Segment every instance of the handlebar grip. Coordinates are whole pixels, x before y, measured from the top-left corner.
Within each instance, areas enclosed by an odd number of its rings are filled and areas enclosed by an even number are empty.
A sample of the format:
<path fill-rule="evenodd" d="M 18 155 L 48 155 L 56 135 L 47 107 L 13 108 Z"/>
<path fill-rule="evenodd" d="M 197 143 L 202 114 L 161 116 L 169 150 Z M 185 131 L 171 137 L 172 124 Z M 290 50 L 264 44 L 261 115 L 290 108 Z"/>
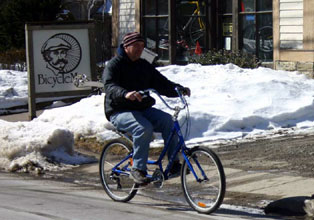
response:
<path fill-rule="evenodd" d="M 178 94 L 181 101 L 184 105 L 185 106 L 188 104 L 186 103 L 182 89 L 184 90 L 184 87 L 176 87 L 175 89 Z"/>
<path fill-rule="evenodd" d="M 149 96 L 149 91 L 139 91 L 139 94 L 143 97 L 141 98 L 145 98 Z"/>

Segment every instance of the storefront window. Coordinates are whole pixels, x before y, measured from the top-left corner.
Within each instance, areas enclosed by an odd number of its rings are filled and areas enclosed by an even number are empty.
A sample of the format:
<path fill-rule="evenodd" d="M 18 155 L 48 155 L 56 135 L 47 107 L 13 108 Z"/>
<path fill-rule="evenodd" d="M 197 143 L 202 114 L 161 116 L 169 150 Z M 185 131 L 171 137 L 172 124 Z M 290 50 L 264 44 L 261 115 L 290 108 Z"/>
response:
<path fill-rule="evenodd" d="M 242 50 L 245 52 L 254 54 L 256 50 L 256 22 L 255 15 L 246 15 L 242 16 L 242 26 L 241 24 L 242 30 L 242 38 L 240 38 L 242 41 Z"/>
<path fill-rule="evenodd" d="M 219 44 L 219 48 L 221 47 L 226 50 L 232 50 L 232 33 L 233 29 L 232 12 L 232 6 L 233 0 L 227 0 L 223 1 L 219 1 L 219 3 L 218 5 L 220 9 L 218 25 L 219 25 L 219 28 L 221 31 L 219 35 L 223 35 L 222 36 L 221 40 L 219 37 L 218 41 L 220 45 Z"/>
<path fill-rule="evenodd" d="M 272 61 L 273 57 L 273 44 L 272 21 L 272 0 L 240 0 L 239 25 L 239 48 L 245 52 L 256 55 L 261 61 Z"/>
<path fill-rule="evenodd" d="M 143 24 L 142 31 L 147 43 L 146 47 L 159 55 L 159 59 L 166 60 L 169 58 L 169 54 L 168 49 L 169 45 L 168 40 L 169 33 L 168 22 L 169 18 L 168 17 L 168 0 L 146 0 L 141 3 L 143 3 L 142 18 Z"/>
<path fill-rule="evenodd" d="M 168 0 L 159 0 L 157 5 L 157 3 L 156 0 L 145 0 L 143 7 L 144 7 L 144 11 L 145 15 L 168 15 Z"/>
<path fill-rule="evenodd" d="M 222 25 L 223 41 L 223 48 L 226 50 L 231 50 L 232 48 L 232 16 L 224 16 Z"/>
<path fill-rule="evenodd" d="M 240 11 L 243 12 L 251 12 L 255 11 L 255 1 L 253 0 L 241 0 L 240 5 L 241 3 L 240 7 Z"/>
<path fill-rule="evenodd" d="M 271 11 L 272 9 L 272 0 L 259 0 L 258 2 L 257 11 Z"/>
<path fill-rule="evenodd" d="M 156 4 L 155 5 L 155 0 L 146 0 L 146 3 L 144 5 L 144 9 L 145 15 L 156 15 L 157 11 Z"/>
<path fill-rule="evenodd" d="M 159 55 L 159 59 L 162 60 L 169 60 L 169 30 L 168 25 L 169 19 L 167 18 L 160 18 L 158 21 L 158 29 L 156 34 L 154 35 L 158 36 L 158 48 L 157 52 Z"/>
<path fill-rule="evenodd" d="M 177 52 L 176 52 L 178 60 L 186 60 L 190 55 L 194 54 L 195 48 L 197 44 L 204 49 L 206 44 L 205 39 L 206 25 L 205 21 L 206 17 L 206 11 L 205 9 L 207 5 L 207 0 L 200 0 L 198 1 L 177 1 L 176 8 L 176 36 L 177 47 L 176 45 Z"/>
<path fill-rule="evenodd" d="M 208 25 L 206 21 L 208 14 L 207 9 L 209 0 L 197 0 L 189 1 L 177 0 L 174 2 L 167 0 L 142 0 L 141 3 L 142 6 L 141 17 L 142 22 L 141 31 L 146 39 L 148 48 L 158 54 L 160 60 L 169 60 L 169 53 L 175 54 L 176 61 L 187 61 L 189 56 L 194 54 L 196 45 L 199 45 L 202 50 L 206 50 L 207 45 L 205 40 L 209 38 L 204 33 L 211 34 L 205 30 L 207 30 L 206 25 Z M 173 26 L 172 30 L 169 29 L 170 16 L 173 16 L 175 19 L 172 24 Z M 173 43 L 171 52 L 169 50 L 170 46 L 169 37 L 171 33 Z M 171 7 L 174 14 L 170 15 L 169 12 L 169 2 L 171 2 Z"/>
<path fill-rule="evenodd" d="M 272 14 L 260 14 L 262 15 L 258 15 L 258 35 L 258 43 L 259 41 L 258 48 L 258 57 L 262 60 L 267 61 L 271 61 L 273 58 L 273 37 L 272 18 Z"/>
<path fill-rule="evenodd" d="M 272 9 L 272 0 L 240 0 L 240 12 L 247 12 L 264 11 L 271 11 Z M 227 0 L 228 3 L 229 0 Z"/>

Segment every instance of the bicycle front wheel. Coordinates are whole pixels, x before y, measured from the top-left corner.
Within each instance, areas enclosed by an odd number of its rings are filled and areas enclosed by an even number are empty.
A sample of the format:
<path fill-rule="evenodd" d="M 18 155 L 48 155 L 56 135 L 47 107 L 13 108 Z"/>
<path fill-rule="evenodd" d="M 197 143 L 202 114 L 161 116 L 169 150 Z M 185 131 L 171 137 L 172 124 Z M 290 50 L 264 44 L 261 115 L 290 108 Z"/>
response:
<path fill-rule="evenodd" d="M 128 145 L 120 141 L 114 141 L 107 144 L 104 148 L 101 155 L 100 159 L 99 168 L 100 178 L 105 191 L 111 199 L 115 201 L 126 202 L 132 199 L 136 195 L 137 191 L 137 186 L 134 182 L 129 176 L 129 172 L 132 164 L 132 158 L 127 158 L 131 151 L 131 147 Z"/>
<path fill-rule="evenodd" d="M 181 172 L 181 181 L 184 194 L 187 201 L 193 209 L 199 212 L 208 214 L 213 212 L 218 209 L 222 202 L 224 198 L 225 190 L 226 187 L 224 170 L 220 161 L 218 157 L 214 152 L 207 148 L 201 147 L 194 147 L 189 153 L 188 159 L 189 163 L 184 161 Z"/>

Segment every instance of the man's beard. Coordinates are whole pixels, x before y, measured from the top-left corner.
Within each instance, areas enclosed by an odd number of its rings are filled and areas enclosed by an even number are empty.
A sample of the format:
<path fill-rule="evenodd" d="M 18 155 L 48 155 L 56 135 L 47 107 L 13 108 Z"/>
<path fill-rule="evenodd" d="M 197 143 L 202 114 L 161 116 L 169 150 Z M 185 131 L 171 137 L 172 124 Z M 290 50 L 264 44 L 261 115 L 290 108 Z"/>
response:
<path fill-rule="evenodd" d="M 54 63 L 51 64 L 55 67 L 55 68 L 59 70 L 63 70 L 63 69 L 68 62 L 66 59 L 59 59 Z"/>

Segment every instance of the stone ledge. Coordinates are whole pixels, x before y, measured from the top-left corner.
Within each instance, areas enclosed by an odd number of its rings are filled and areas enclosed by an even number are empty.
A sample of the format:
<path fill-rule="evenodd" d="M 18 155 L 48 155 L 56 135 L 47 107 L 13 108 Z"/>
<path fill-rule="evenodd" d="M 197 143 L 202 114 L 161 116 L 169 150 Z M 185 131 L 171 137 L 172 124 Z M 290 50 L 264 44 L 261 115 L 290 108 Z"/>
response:
<path fill-rule="evenodd" d="M 293 71 L 297 71 L 306 75 L 311 78 L 314 78 L 314 63 L 312 62 L 301 62 L 283 61 L 275 61 L 275 69 L 278 70 Z"/>

